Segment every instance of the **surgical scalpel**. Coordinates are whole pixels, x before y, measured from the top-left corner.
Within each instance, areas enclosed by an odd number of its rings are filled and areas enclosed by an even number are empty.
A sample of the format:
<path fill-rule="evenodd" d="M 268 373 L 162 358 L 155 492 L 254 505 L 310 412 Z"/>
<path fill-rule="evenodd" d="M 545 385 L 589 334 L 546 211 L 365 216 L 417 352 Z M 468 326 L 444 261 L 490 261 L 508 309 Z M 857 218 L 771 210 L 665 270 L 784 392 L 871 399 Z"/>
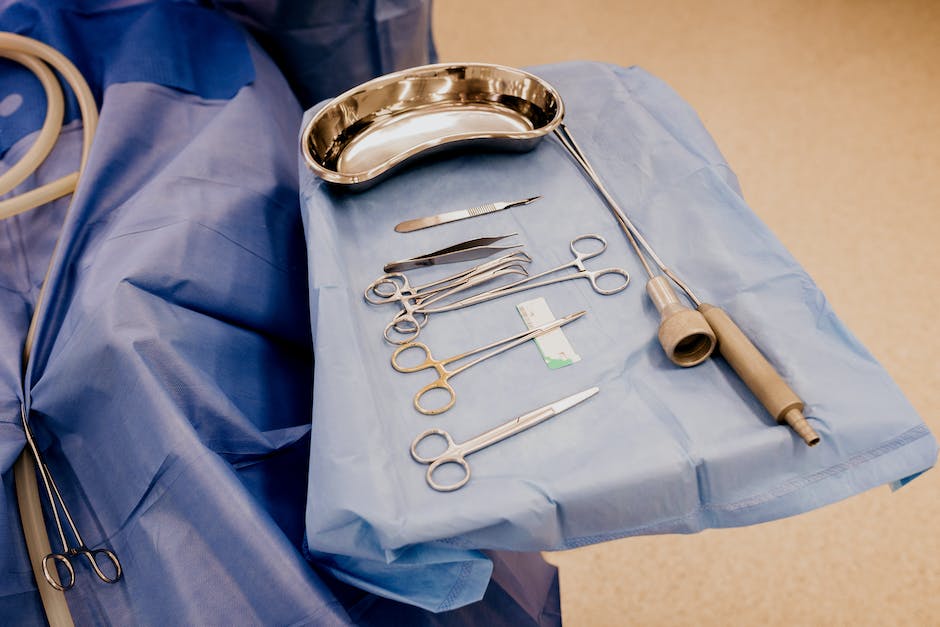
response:
<path fill-rule="evenodd" d="M 515 435 L 565 411 L 595 395 L 600 389 L 593 387 L 527 413 L 459 444 L 456 443 L 448 432 L 437 428 L 428 429 L 417 436 L 411 444 L 410 452 L 416 462 L 429 465 L 426 472 L 426 480 L 429 486 L 435 490 L 445 492 L 457 490 L 469 482 L 471 471 L 466 456 Z M 463 470 L 463 477 L 454 483 L 444 484 L 435 481 L 433 475 L 438 469 L 447 464 L 455 464 Z M 420 456 L 417 449 L 422 441 L 435 436 L 443 438 L 447 445 L 444 451 L 431 457 Z"/>
<path fill-rule="evenodd" d="M 418 391 L 413 398 L 414 407 L 421 413 L 427 415 L 437 415 L 450 409 L 456 403 L 456 394 L 449 382 L 450 378 L 483 361 L 565 325 L 585 315 L 587 311 L 580 311 L 537 327 L 533 329 L 454 356 L 438 360 L 433 357 L 427 345 L 419 342 L 412 342 L 401 346 L 392 354 L 391 363 L 394 369 L 400 372 L 410 373 L 432 368 L 438 372 L 438 378 Z M 443 390 L 449 395 L 449 401 L 440 407 L 428 409 L 421 404 L 422 397 L 436 388 Z M 424 352 L 424 360 L 416 365 L 410 366 L 401 364 L 399 360 L 401 354 L 413 348 Z M 447 365 L 488 350 L 491 351 L 452 370 L 447 370 Z"/>
<path fill-rule="evenodd" d="M 398 272 L 423 267 L 481 259 L 503 251 L 521 247 L 521 244 L 505 246 L 491 246 L 496 242 L 517 235 L 517 233 L 512 233 L 507 235 L 476 238 L 435 251 L 403 260 L 387 263 L 383 268 L 386 273 Z"/>
<path fill-rule="evenodd" d="M 526 205 L 542 197 L 537 196 L 517 201 L 490 203 L 468 209 L 454 211 L 426 217 L 404 221 L 395 226 L 395 231 L 403 233 L 410 232 L 433 226 L 467 218 L 487 214 L 517 206 Z"/>

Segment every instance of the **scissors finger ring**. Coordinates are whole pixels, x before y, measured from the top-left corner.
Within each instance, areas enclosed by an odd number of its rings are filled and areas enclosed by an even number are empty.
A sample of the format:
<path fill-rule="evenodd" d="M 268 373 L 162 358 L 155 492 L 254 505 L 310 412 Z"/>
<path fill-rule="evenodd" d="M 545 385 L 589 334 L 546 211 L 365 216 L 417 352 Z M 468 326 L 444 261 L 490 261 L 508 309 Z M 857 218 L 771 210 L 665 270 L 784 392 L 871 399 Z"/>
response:
<path fill-rule="evenodd" d="M 91 564 L 92 568 L 99 579 L 106 583 L 114 583 L 118 581 L 122 578 L 122 568 L 120 562 L 115 554 L 111 551 L 107 549 L 97 549 L 95 550 L 86 550 L 82 552 Z M 108 577 L 101 569 L 98 560 L 98 555 L 104 555 L 110 562 L 115 572 L 114 577 Z"/>
<path fill-rule="evenodd" d="M 52 553 L 45 556 L 42 561 L 42 567 L 44 576 L 47 582 L 55 589 L 61 591 L 69 590 L 75 584 L 75 574 L 74 569 L 70 561 L 66 555 L 58 553 Z M 60 573 L 56 567 L 56 561 L 65 566 L 69 576 L 67 584 L 60 583 L 58 575 Z M 55 571 L 57 576 L 53 577 L 52 571 Z"/>

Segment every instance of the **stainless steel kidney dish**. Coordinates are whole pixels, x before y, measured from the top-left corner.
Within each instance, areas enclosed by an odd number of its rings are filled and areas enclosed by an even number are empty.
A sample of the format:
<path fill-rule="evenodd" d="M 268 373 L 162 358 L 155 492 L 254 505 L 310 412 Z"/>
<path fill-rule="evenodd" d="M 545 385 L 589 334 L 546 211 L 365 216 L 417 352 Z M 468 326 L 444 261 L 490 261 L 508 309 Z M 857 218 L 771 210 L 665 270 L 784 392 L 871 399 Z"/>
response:
<path fill-rule="evenodd" d="M 382 76 L 351 89 L 328 103 L 313 116 L 302 133 L 301 148 L 306 164 L 322 179 L 357 190 L 371 186 L 397 166 L 416 156 L 469 144 L 485 147 L 522 151 L 528 150 L 561 123 L 564 113 L 561 97 L 547 82 L 519 69 L 496 65 L 451 63 L 422 66 Z"/>

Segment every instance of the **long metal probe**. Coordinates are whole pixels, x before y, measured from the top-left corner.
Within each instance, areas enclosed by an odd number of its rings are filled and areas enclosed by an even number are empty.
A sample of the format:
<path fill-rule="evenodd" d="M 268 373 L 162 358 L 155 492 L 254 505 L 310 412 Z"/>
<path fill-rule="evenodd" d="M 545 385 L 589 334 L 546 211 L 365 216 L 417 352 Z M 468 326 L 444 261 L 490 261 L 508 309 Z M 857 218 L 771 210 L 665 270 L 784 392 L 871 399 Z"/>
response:
<path fill-rule="evenodd" d="M 669 270 L 609 193 L 564 124 L 560 124 L 553 132 L 591 180 L 622 228 L 651 278 L 647 285 L 647 292 L 662 316 L 659 332 L 660 342 L 672 362 L 685 366 L 695 365 L 707 358 L 715 346 L 732 368 L 778 423 L 786 423 L 810 446 L 816 445 L 821 439 L 803 415 L 804 404 L 759 350 L 722 309 L 700 301 L 688 286 Z M 640 251 L 640 245 L 661 271 L 678 286 L 696 306 L 696 312 L 681 305 L 664 277 L 654 275 Z M 712 343 L 707 346 L 709 335 Z"/>
<path fill-rule="evenodd" d="M 703 362 L 715 349 L 717 341 L 711 328 L 701 313 L 691 309 L 681 303 L 666 278 L 654 273 L 642 251 L 645 251 L 663 273 L 677 284 L 697 306 L 700 302 L 689 287 L 670 271 L 606 189 L 599 177 L 564 124 L 554 129 L 557 137 L 593 183 L 595 188 L 601 195 L 629 241 L 650 278 L 647 284 L 647 293 L 659 312 L 661 319 L 658 335 L 659 341 L 670 360 L 680 366 L 689 367 Z"/>

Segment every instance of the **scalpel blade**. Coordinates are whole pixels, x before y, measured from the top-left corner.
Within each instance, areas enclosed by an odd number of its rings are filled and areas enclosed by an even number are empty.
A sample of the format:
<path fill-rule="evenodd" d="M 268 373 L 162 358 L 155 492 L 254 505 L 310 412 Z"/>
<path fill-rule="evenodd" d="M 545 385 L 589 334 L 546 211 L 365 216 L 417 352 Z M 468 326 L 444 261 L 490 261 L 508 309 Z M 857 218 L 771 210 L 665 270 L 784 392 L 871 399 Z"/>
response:
<path fill-rule="evenodd" d="M 491 203 L 467 209 L 443 213 L 431 216 L 404 221 L 395 226 L 395 231 L 403 233 L 410 232 L 475 216 L 488 214 L 515 206 L 525 205 L 542 197 L 537 196 L 517 201 Z"/>

